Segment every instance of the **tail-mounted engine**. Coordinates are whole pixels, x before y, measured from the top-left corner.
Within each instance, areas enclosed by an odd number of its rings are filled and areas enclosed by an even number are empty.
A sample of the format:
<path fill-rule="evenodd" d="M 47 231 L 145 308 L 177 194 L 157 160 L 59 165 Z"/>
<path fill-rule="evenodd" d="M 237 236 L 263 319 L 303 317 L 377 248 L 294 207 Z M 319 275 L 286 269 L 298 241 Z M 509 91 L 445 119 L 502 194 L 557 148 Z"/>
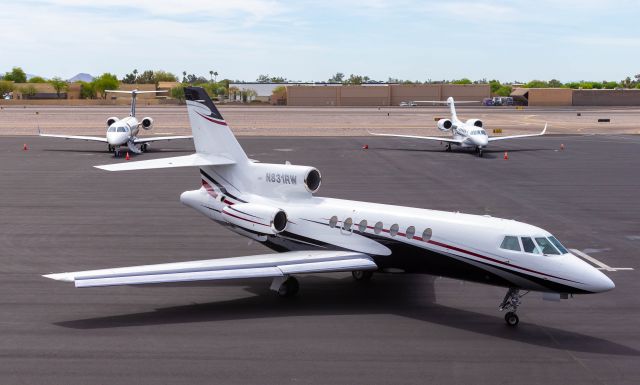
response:
<path fill-rule="evenodd" d="M 261 234 L 274 235 L 280 233 L 286 229 L 288 221 L 286 213 L 281 209 L 264 205 L 249 203 L 244 203 L 227 206 L 222 209 L 222 216 L 224 220 L 233 225 L 252 232 Z"/>
<path fill-rule="evenodd" d="M 152 128 L 153 124 L 153 119 L 150 117 L 144 117 L 141 122 L 142 128 L 146 130 L 150 130 Z"/>
<path fill-rule="evenodd" d="M 108 127 L 109 127 L 114 123 L 118 121 L 120 119 L 117 117 L 109 117 L 106 122 L 107 126 Z"/>
<path fill-rule="evenodd" d="M 440 119 L 439 121 L 438 119 L 437 125 L 438 129 L 442 131 L 450 131 L 453 125 L 452 121 L 449 119 Z"/>
<path fill-rule="evenodd" d="M 285 198 L 292 196 L 309 195 L 315 193 L 319 188 L 321 184 L 321 174 L 316 168 L 305 166 L 300 166 L 285 164 L 279 164 L 253 163 L 251 172 L 253 176 L 253 190 L 257 193 L 272 196 L 279 196 Z"/>
<path fill-rule="evenodd" d="M 465 124 L 469 126 L 473 126 L 481 128 L 483 127 L 483 123 L 481 120 L 477 119 L 468 119 Z"/>

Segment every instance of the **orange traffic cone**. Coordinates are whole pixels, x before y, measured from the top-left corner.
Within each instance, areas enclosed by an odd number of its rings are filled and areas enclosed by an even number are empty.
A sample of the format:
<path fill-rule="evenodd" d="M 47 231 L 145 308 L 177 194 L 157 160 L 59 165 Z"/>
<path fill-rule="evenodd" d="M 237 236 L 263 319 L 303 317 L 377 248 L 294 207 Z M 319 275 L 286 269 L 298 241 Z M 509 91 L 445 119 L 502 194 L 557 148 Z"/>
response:
<path fill-rule="evenodd" d="M 28 149 L 28 147 L 26 143 L 24 144 L 23 145 L 23 151 L 27 151 Z"/>
<path fill-rule="evenodd" d="M 505 150 L 504 155 L 503 159 L 505 160 L 508 160 L 509 159 L 508 152 L 506 151 Z"/>
<path fill-rule="evenodd" d="M 561 144 L 560 147 L 561 150 L 564 150 L 565 147 L 564 144 Z"/>
<path fill-rule="evenodd" d="M 362 149 L 365 150 L 369 149 L 369 148 L 368 144 L 366 144 L 362 146 Z"/>
<path fill-rule="evenodd" d="M 129 152 L 126 152 L 125 160 L 128 160 L 126 161 L 130 160 L 130 157 Z"/>

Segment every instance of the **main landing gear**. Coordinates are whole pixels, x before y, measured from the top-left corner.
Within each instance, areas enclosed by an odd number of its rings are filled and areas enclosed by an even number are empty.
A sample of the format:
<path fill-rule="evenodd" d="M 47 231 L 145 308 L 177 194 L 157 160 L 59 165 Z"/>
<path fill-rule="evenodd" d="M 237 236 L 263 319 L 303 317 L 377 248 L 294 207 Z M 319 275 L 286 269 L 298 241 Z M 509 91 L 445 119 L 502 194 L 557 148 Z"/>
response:
<path fill-rule="evenodd" d="M 272 282 L 270 289 L 276 292 L 281 297 L 289 298 L 294 296 L 298 293 L 299 289 L 299 285 L 298 281 L 295 277 L 291 276 L 284 276 L 280 277 L 275 277 Z"/>
<path fill-rule="evenodd" d="M 445 151 L 447 152 L 451 152 L 452 150 L 452 148 L 451 143 L 447 143 L 445 147 Z"/>
<path fill-rule="evenodd" d="M 520 295 L 520 290 L 515 288 L 510 288 L 508 291 L 499 307 L 500 311 L 508 310 L 504 317 L 507 324 L 508 325 L 513 327 L 517 326 L 519 322 L 519 318 L 516 313 L 518 308 L 522 302 L 521 298 L 529 292 L 525 292 L 524 294 Z"/>
<path fill-rule="evenodd" d="M 140 145 L 140 150 L 143 152 L 147 152 L 148 148 L 148 145 L 145 143 L 144 143 Z"/>
<path fill-rule="evenodd" d="M 373 275 L 373 271 L 359 270 L 355 270 L 357 271 L 352 271 L 352 275 L 353 279 L 359 282 L 365 282 L 371 280 L 371 279 Z"/>

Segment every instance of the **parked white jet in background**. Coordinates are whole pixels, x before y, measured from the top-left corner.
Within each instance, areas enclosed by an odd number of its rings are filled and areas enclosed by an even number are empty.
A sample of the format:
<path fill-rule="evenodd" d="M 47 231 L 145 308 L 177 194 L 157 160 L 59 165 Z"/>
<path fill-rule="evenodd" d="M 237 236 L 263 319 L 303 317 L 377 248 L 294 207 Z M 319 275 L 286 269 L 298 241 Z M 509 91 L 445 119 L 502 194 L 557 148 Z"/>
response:
<path fill-rule="evenodd" d="M 139 154 L 147 150 L 148 143 L 157 141 L 181 139 L 189 139 L 193 136 L 170 136 L 138 138 L 139 126 L 146 130 L 152 129 L 153 121 L 152 117 L 146 117 L 139 121 L 136 117 L 136 98 L 137 94 L 165 92 L 167 91 L 141 91 L 135 90 L 129 91 L 111 90 L 107 90 L 106 93 L 126 93 L 132 95 L 130 115 L 122 119 L 115 117 L 109 117 L 106 122 L 107 126 L 106 137 L 60 135 L 39 133 L 40 136 L 47 137 L 92 141 L 107 143 L 109 152 L 113 152 L 116 157 L 120 154 L 120 147 L 125 146 L 133 153 Z"/>
<path fill-rule="evenodd" d="M 556 298 L 575 293 L 597 293 L 614 289 L 614 283 L 600 271 L 572 254 L 549 232 L 525 223 L 491 217 L 319 197 L 314 196 L 321 183 L 321 173 L 313 167 L 252 162 L 245 153 L 215 106 L 201 87 L 185 87 L 185 93 L 196 153 L 186 156 L 114 164 L 96 167 L 111 171 L 136 170 L 191 166 L 200 167 L 201 188 L 181 193 L 181 202 L 235 232 L 265 245 L 278 253 L 251 256 L 52 274 L 44 277 L 75 283 L 76 287 L 124 285 L 261 277 L 274 277 L 270 288 L 285 297 L 295 294 L 300 286 L 292 275 L 344 271 L 350 271 L 356 280 L 369 279 L 374 271 L 434 274 L 505 287 L 509 289 L 499 308 L 509 311 L 504 318 L 512 326 L 519 322 L 516 312 L 522 296 L 520 290 L 547 292 Z"/>
<path fill-rule="evenodd" d="M 430 140 L 442 142 L 446 142 L 446 151 L 451 151 L 452 144 L 457 145 L 463 148 L 473 148 L 481 157 L 485 148 L 492 142 L 502 140 L 522 138 L 540 136 L 545 134 L 547 127 L 546 123 L 542 132 L 535 134 L 518 135 L 499 137 L 489 137 L 483 127 L 484 125 L 480 119 L 470 119 L 465 122 L 460 121 L 457 116 L 455 108 L 454 99 L 450 96 L 446 102 L 420 101 L 414 103 L 445 103 L 450 107 L 451 115 L 451 119 L 440 119 L 437 123 L 437 128 L 444 132 L 451 132 L 452 138 L 418 136 L 408 135 L 389 134 L 369 133 L 373 135 Z"/>

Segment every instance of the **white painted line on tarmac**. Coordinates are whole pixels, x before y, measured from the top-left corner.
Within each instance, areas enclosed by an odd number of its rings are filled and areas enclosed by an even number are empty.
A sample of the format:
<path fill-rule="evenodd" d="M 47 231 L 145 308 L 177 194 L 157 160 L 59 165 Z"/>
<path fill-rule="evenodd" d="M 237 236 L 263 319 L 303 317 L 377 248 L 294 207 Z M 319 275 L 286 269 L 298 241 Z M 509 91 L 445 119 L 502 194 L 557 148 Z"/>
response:
<path fill-rule="evenodd" d="M 577 249 L 568 249 L 573 253 L 597 266 L 599 270 L 613 271 L 630 270 L 635 270 L 632 268 L 615 268 L 611 267 L 581 251 Z"/>

